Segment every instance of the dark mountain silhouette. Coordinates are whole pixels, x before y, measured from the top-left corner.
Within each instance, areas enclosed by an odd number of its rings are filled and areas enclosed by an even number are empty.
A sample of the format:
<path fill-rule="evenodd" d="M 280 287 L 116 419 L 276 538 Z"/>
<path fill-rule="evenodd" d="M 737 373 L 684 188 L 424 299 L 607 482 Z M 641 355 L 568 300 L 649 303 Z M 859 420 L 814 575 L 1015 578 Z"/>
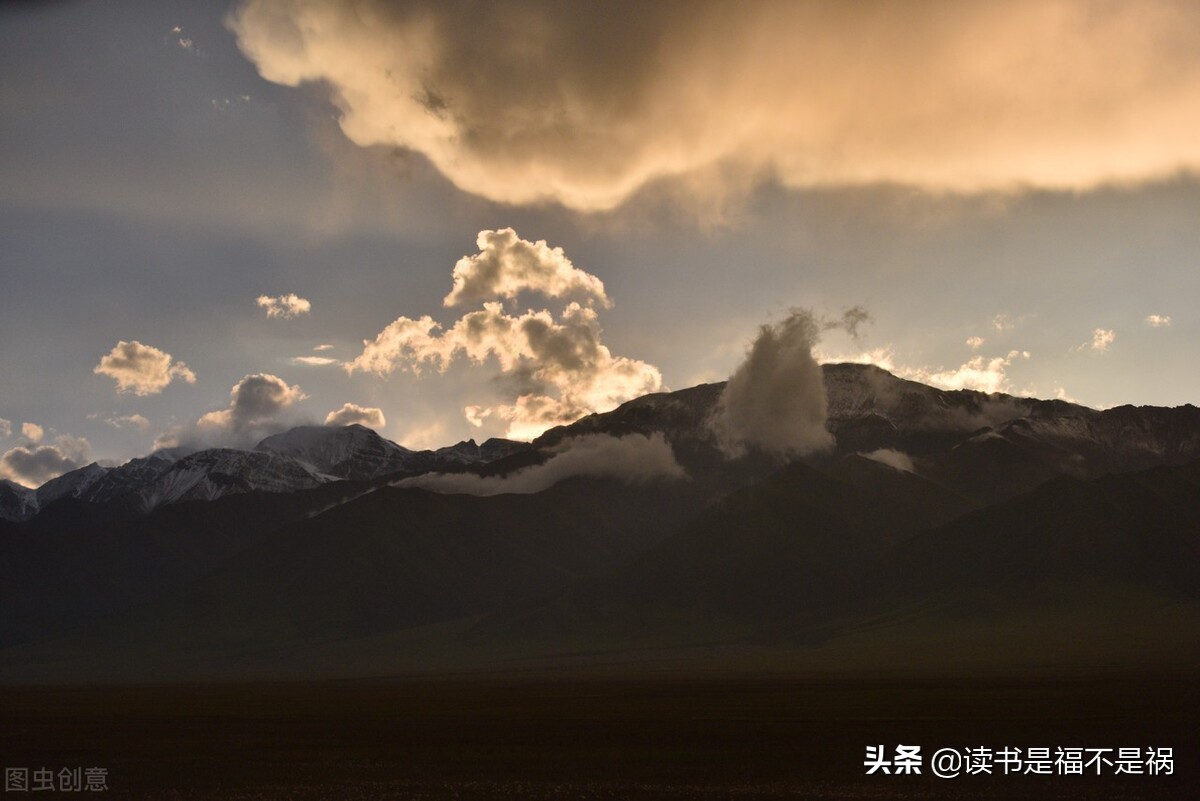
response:
<path fill-rule="evenodd" d="M 583 660 L 661 649 L 781 649 L 801 661 L 852 646 L 885 659 L 916 641 L 930 665 L 970 652 L 980 658 L 1034 661 L 1067 640 L 1114 658 L 1177 659 L 1195 653 L 1186 621 L 1200 620 L 1200 411 L 1194 407 L 1091 410 L 1070 403 L 929 388 L 862 364 L 825 366 L 833 449 L 784 466 L 755 451 L 734 459 L 719 450 L 709 424 L 723 389 L 719 383 L 648 396 L 547 432 L 529 445 L 498 440 L 410 452 L 361 427 L 306 427 L 268 438 L 255 449 L 157 454 L 114 469 L 89 466 L 36 491 L 0 486 L 11 520 L 0 519 L 0 677 L 18 678 L 57 664 L 63 676 L 95 675 L 102 665 L 113 676 L 236 674 L 247 669 L 301 674 L 322 660 L 326 671 L 385 672 L 433 664 L 470 667 L 502 659 Z M 688 477 L 636 483 L 577 472 L 541 492 L 477 497 L 393 485 L 429 471 L 509 477 L 555 460 L 581 436 L 663 436 Z"/>

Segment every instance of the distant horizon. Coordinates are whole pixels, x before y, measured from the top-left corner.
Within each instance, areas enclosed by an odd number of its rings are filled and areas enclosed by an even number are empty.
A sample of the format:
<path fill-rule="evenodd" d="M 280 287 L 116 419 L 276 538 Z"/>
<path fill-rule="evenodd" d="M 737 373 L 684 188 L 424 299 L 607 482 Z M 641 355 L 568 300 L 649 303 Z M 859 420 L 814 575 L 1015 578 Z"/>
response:
<path fill-rule="evenodd" d="M 267 439 L 280 436 L 301 428 L 336 428 L 359 427 L 372 432 L 391 443 L 414 452 L 434 452 L 448 450 L 469 443 L 482 445 L 490 441 L 512 441 L 524 443 L 532 443 L 537 437 L 526 440 L 510 440 L 502 436 L 484 437 L 470 436 L 464 439 L 430 446 L 425 448 L 410 448 L 403 443 L 391 439 L 370 424 L 362 422 L 325 422 L 298 420 L 263 436 L 259 441 L 240 445 L 190 445 L 184 444 L 161 447 L 121 461 L 103 460 L 94 460 L 75 469 L 94 466 L 109 468 L 119 467 L 137 459 L 148 458 L 160 453 L 175 451 L 188 455 L 212 448 L 240 451 L 254 451 Z M 1060 398 L 1039 398 L 1027 395 L 1015 395 L 999 391 L 981 394 L 1044 401 L 1063 401 L 1093 412 L 1103 412 L 1127 406 L 1135 408 L 1168 408 L 1195 407 L 1190 403 L 1162 407 L 1151 404 L 1118 404 L 1114 406 L 1099 408 L 1085 405 L 1073 400 L 1067 401 Z M 825 361 L 820 363 L 820 367 L 853 365 L 881 370 L 899 379 L 921 383 L 932 388 L 950 392 L 960 391 L 981 392 L 973 389 L 946 389 L 927 384 L 914 378 L 904 378 L 878 365 L 867 362 L 852 362 Z M 728 381 L 710 381 L 676 389 L 663 389 L 623 402 L 629 403 L 650 395 L 662 394 L 667 395 L 707 386 L 722 386 Z M 38 485 L 31 486 L 15 481 L 11 483 L 33 490 L 61 476 L 55 476 Z M 592 414 L 605 414 L 608 410 Z"/>

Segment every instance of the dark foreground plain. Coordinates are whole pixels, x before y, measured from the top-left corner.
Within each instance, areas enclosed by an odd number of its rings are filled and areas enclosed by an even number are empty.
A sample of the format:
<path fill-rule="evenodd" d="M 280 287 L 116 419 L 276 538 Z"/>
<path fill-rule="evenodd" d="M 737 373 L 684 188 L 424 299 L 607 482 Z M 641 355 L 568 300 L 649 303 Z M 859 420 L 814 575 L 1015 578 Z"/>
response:
<path fill-rule="evenodd" d="M 90 797 L 145 799 L 746 799 L 754 798 L 980 799 L 1194 799 L 1200 797 L 1198 770 L 1200 691 L 1191 675 L 978 679 L 946 678 L 806 678 L 784 675 L 570 673 L 288 683 L 4 688 L 0 705 L 0 750 L 6 767 L 102 766 L 108 769 L 109 793 Z M 922 776 L 865 776 L 866 745 L 920 744 L 926 759 L 936 748 L 974 746 L 1172 747 L 1173 776 L 969 776 L 950 781 Z"/>

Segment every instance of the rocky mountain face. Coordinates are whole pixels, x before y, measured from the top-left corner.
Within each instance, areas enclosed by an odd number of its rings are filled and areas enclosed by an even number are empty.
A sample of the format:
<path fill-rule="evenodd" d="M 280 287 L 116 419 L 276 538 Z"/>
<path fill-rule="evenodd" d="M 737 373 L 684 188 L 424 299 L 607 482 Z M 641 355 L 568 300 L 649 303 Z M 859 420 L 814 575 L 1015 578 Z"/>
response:
<path fill-rule="evenodd" d="M 387 440 L 358 424 L 341 427 L 303 426 L 266 438 L 250 450 L 216 448 L 193 452 L 177 449 L 159 451 L 112 468 L 93 463 L 52 480 L 34 491 L 6 481 L 0 489 L 0 519 L 24 522 L 57 501 L 68 498 L 96 504 L 106 504 L 141 513 L 180 501 L 213 500 L 227 495 L 254 492 L 292 493 L 331 482 L 368 480 L 440 470 L 455 470 L 508 456 L 529 447 L 524 443 L 495 439 L 478 446 L 473 439 L 434 451 L 412 451 Z"/>

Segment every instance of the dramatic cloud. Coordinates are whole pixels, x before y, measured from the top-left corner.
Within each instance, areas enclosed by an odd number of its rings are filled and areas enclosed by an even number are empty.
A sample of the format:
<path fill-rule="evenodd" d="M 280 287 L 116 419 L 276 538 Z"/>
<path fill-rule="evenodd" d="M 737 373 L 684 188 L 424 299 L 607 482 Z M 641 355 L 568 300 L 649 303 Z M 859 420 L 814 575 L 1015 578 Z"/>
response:
<path fill-rule="evenodd" d="M 365 340 L 363 353 L 345 366 L 349 372 L 362 371 L 384 375 L 403 368 L 418 374 L 430 367 L 444 373 L 459 355 L 479 366 L 494 359 L 499 371 L 496 384 L 508 397 L 507 402 L 488 407 L 468 406 L 463 413 L 476 425 L 488 416 L 507 421 L 507 437 L 529 440 L 552 426 L 571 422 L 589 413 L 608 411 L 623 402 L 662 388 L 662 375 L 656 367 L 638 360 L 614 355 L 602 342 L 597 309 L 572 300 L 558 318 L 547 310 L 508 314 L 500 301 L 488 301 L 481 309 L 469 312 L 446 329 L 427 315 L 417 319 L 399 317 L 372 340 Z M 469 266 L 456 274 L 466 287 Z M 603 300 L 603 286 L 597 280 L 594 285 Z"/>
<path fill-rule="evenodd" d="M 686 479 L 686 473 L 676 460 L 673 451 L 660 432 L 650 435 L 634 434 L 618 437 L 601 434 L 591 434 L 565 440 L 553 448 L 554 455 L 542 464 L 521 469 L 509 475 L 484 477 L 471 474 L 428 474 L 400 481 L 395 486 L 423 488 L 446 494 L 496 495 L 505 493 L 528 494 L 540 492 L 565 479 L 576 476 L 612 477 L 635 485 L 658 479 Z"/>
<path fill-rule="evenodd" d="M 119 341 L 109 354 L 103 356 L 92 372 L 115 379 L 119 392 L 132 392 L 139 396 L 158 394 L 176 378 L 189 383 L 196 383 L 196 376 L 183 361 L 174 361 L 172 356 L 157 348 L 135 341 Z"/>
<path fill-rule="evenodd" d="M 325 424 L 332 426 L 344 426 L 357 423 L 370 428 L 377 429 L 383 428 L 386 424 L 386 419 L 381 409 L 372 407 L 364 407 L 348 402 L 339 409 L 330 412 L 325 419 Z"/>
<path fill-rule="evenodd" d="M 1163 315 L 1151 314 L 1145 318 L 1145 325 L 1156 328 L 1167 327 L 1171 326 L 1172 318 L 1168 315 Z"/>
<path fill-rule="evenodd" d="M 24 422 L 21 426 L 22 436 L 26 438 L 30 442 L 35 444 L 40 442 L 44 435 L 44 428 L 36 423 Z"/>
<path fill-rule="evenodd" d="M 266 79 L 289 87 L 309 83 L 327 87 L 345 135 L 357 145 L 398 147 L 421 153 L 458 187 L 495 200 L 520 204 L 552 199 L 579 209 L 609 209 L 656 180 L 677 177 L 694 192 L 718 192 L 723 185 L 766 177 L 799 187 L 891 182 L 952 191 L 1015 190 L 1025 187 L 1086 188 L 1107 182 L 1141 181 L 1200 166 L 1200 24 L 1200 5 L 1170 0 L 1118 3 L 1071 0 L 986 0 L 965 4 L 944 0 L 903 3 L 759 2 L 473 3 L 466 0 L 330 3 L 323 0 L 246 0 L 228 19 L 240 47 Z"/>
<path fill-rule="evenodd" d="M 905 472 L 913 472 L 913 463 L 911 457 L 905 453 L 892 449 L 879 449 L 871 452 L 862 453 L 861 455 L 868 459 L 881 463 Z"/>
<path fill-rule="evenodd" d="M 762 326 L 743 363 L 734 371 L 722 393 L 712 425 L 722 449 L 731 456 L 741 455 L 750 447 L 785 459 L 830 447 L 834 439 L 826 429 L 826 395 L 820 368 L 812 352 L 820 337 L 821 326 L 808 310 L 793 310 L 788 318 L 777 324 Z"/>
<path fill-rule="evenodd" d="M 86 463 L 90 453 L 90 445 L 86 439 L 63 435 L 58 437 L 53 445 L 30 446 L 18 446 L 0 456 L 0 477 L 34 489 L 49 480 L 79 467 Z"/>
<path fill-rule="evenodd" d="M 575 267 L 559 247 L 550 248 L 543 239 L 535 243 L 520 239 L 512 227 L 497 231 L 487 230 L 480 232 L 477 241 L 481 253 L 461 258 L 453 270 L 453 288 L 443 301 L 446 307 L 491 300 L 516 298 L 521 291 L 533 291 L 552 298 L 574 295 L 593 298 L 605 305 L 610 305 L 602 282 L 596 277 Z"/>
<path fill-rule="evenodd" d="M 278 318 L 289 319 L 311 312 L 311 302 L 292 293 L 275 297 L 264 295 L 260 296 L 255 300 L 258 306 L 265 309 L 268 318 Z"/>
<path fill-rule="evenodd" d="M 985 342 L 984 338 L 977 336 L 971 336 L 966 341 L 966 345 L 972 350 L 978 350 Z"/>
<path fill-rule="evenodd" d="M 1093 331 L 1093 337 L 1089 347 L 1094 351 L 1100 353 L 1106 353 L 1111 345 L 1116 339 L 1115 331 L 1098 328 Z"/>
<path fill-rule="evenodd" d="M 178 445 L 249 444 L 282 429 L 285 425 L 277 418 L 296 403 L 307 397 L 298 386 L 291 386 L 277 376 L 261 373 L 246 376 L 231 389 L 229 405 L 224 409 L 206 413 L 193 425 L 172 431 L 159 438 L 155 444 L 156 448 L 173 447 Z"/>

